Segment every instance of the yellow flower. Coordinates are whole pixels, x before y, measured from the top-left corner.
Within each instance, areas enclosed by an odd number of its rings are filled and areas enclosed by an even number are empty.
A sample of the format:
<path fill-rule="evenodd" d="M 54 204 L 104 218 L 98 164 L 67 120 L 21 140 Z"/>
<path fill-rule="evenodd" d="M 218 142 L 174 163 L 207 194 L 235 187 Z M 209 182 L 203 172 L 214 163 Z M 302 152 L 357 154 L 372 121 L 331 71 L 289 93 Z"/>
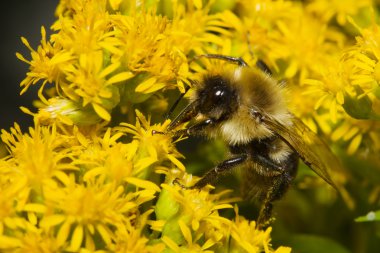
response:
<path fill-rule="evenodd" d="M 64 69 L 64 72 L 66 76 L 67 83 L 61 85 L 67 96 L 75 101 L 81 101 L 83 107 L 90 104 L 98 115 L 103 119 L 107 121 L 111 120 L 110 110 L 114 108 L 120 101 L 118 88 L 112 85 L 125 81 L 133 76 L 129 71 L 121 72 L 110 77 L 107 77 L 120 67 L 120 63 L 117 62 L 104 67 L 103 62 L 104 57 L 103 52 L 99 50 L 86 54 L 80 54 L 78 63 L 72 65 Z"/>
<path fill-rule="evenodd" d="M 287 66 L 284 73 L 285 78 L 293 78 L 298 72 L 300 75 L 300 79 L 301 81 L 308 77 L 310 77 L 311 73 L 318 72 L 320 67 L 326 64 L 329 58 L 335 54 L 339 50 L 338 46 L 343 44 L 344 37 L 328 28 L 325 24 L 314 18 L 299 12 L 299 15 L 294 17 L 292 21 L 288 23 L 279 21 L 277 25 L 278 32 L 273 34 L 274 42 L 271 52 L 268 52 L 270 58 L 281 59 L 287 61 Z M 333 45 L 330 41 L 334 41 Z"/>
<path fill-rule="evenodd" d="M 8 234 L 9 229 L 25 229 L 28 225 L 26 218 L 18 216 L 18 212 L 21 211 L 28 197 L 29 191 L 27 185 L 27 181 L 25 177 L 16 171 L 17 166 L 13 163 L 5 160 L 0 160 L 0 227 L 0 236 Z M 1 242 L 4 238 L 0 238 L 0 245 L 7 245 Z M 0 250 L 2 247 L 0 246 Z"/>
<path fill-rule="evenodd" d="M 276 27 L 278 22 L 289 23 L 294 22 L 293 19 L 299 16 L 301 11 L 300 6 L 293 2 L 289 1 L 280 1 L 258 0 L 251 1 L 247 0 L 238 0 L 238 12 L 239 16 L 234 18 L 229 17 L 228 19 L 238 33 L 238 40 L 244 42 L 239 46 L 246 48 L 244 56 L 245 60 L 248 56 L 247 52 L 248 48 L 246 47 L 251 47 L 254 54 L 259 54 L 258 57 L 263 57 L 267 63 L 269 59 L 271 65 L 276 63 L 272 62 L 272 61 L 277 59 L 271 59 L 268 57 L 273 47 L 273 34 L 276 33 L 277 28 Z"/>
<path fill-rule="evenodd" d="M 228 17 L 230 17 L 230 12 L 226 11 L 221 13 L 210 14 L 210 5 L 202 6 L 202 8 L 196 6 L 195 2 L 189 1 L 187 5 L 176 4 L 172 7 L 174 11 L 172 24 L 172 30 L 169 38 L 175 47 L 179 49 L 186 54 L 188 54 L 193 51 L 197 55 L 203 54 L 215 50 L 216 47 L 223 47 L 223 46 L 232 34 L 230 30 L 231 26 L 230 21 L 228 21 Z"/>
<path fill-rule="evenodd" d="M 150 189 L 139 190 L 134 192 L 126 193 L 123 186 L 112 183 L 107 183 L 104 176 L 101 176 L 96 179 L 87 181 L 86 184 L 76 184 L 72 182 L 68 185 L 64 187 L 55 186 L 51 185 L 44 188 L 44 195 L 46 199 L 46 205 L 48 210 L 58 210 L 53 213 L 46 213 L 41 220 L 40 225 L 44 230 L 56 231 L 57 245 L 68 245 L 67 250 L 77 251 L 85 243 L 87 249 L 96 250 L 95 237 L 100 236 L 103 243 L 109 247 L 114 239 L 115 235 L 114 228 L 121 227 L 134 222 L 139 218 L 138 213 L 138 206 L 154 198 L 155 191 Z"/>
<path fill-rule="evenodd" d="M 74 57 L 70 51 L 66 51 L 60 46 L 53 43 L 47 41 L 45 28 L 42 26 L 41 31 L 42 36 L 41 43 L 36 50 L 33 49 L 25 38 L 22 38 L 22 42 L 26 45 L 31 52 L 32 60 L 28 60 L 24 58 L 21 54 L 17 53 L 16 57 L 30 65 L 30 70 L 25 79 L 20 83 L 21 87 L 24 87 L 20 94 L 23 94 L 30 86 L 35 84 L 42 80 L 43 84 L 39 90 L 39 98 L 44 101 L 44 97 L 42 94 L 43 89 L 46 83 L 59 83 L 61 76 L 61 68 L 66 65 L 71 63 Z"/>
<path fill-rule="evenodd" d="M 79 103 L 65 98 L 59 97 L 54 97 L 40 103 L 41 104 L 36 103 L 40 107 L 38 112 L 36 113 L 31 112 L 28 108 L 22 107 L 21 106 L 21 110 L 25 113 L 33 116 L 36 121 L 43 125 L 56 125 L 61 128 L 64 125 L 73 125 L 86 126 L 95 124 L 100 122 L 100 117 L 96 113 L 90 106 L 82 107 Z"/>
<path fill-rule="evenodd" d="M 15 233 L 15 237 L 8 237 L 7 240 L 8 242 L 1 243 L 2 246 L 6 245 L 7 243 L 12 242 L 12 245 L 9 245 L 9 247 L 4 247 L 5 252 L 14 252 L 18 253 L 29 252 L 58 252 L 64 249 L 57 243 L 57 238 L 51 233 L 47 233 L 43 230 L 36 227 L 33 227 L 24 232 L 18 231 Z M 0 249 L 2 249 L 1 245 Z"/>
<path fill-rule="evenodd" d="M 63 183 L 68 181 L 67 174 L 63 171 L 74 171 L 79 169 L 72 163 L 79 147 L 65 145 L 70 142 L 70 137 L 58 133 L 55 125 L 49 126 L 40 126 L 37 122 L 34 127 L 29 127 L 29 134 L 23 134 L 20 128 L 16 123 L 10 134 L 2 129 L 1 139 L 8 147 L 10 155 L 6 160 L 15 166 L 15 171 L 26 178 L 28 187 L 30 187 L 39 193 L 44 183 L 56 179 Z"/>
<path fill-rule="evenodd" d="M 332 141 L 342 141 L 346 143 L 348 155 L 359 154 L 364 158 L 368 158 L 372 155 L 377 154 L 380 149 L 379 134 L 380 128 L 380 124 L 376 121 L 360 120 L 350 119 L 346 119 L 334 130 L 331 136 Z"/>
<path fill-rule="evenodd" d="M 123 133 L 114 131 L 112 132 L 110 128 L 103 134 L 95 133 L 90 135 L 90 139 L 88 139 L 84 136 L 78 136 L 82 141 L 85 149 L 78 157 L 75 163 L 83 169 L 83 180 L 86 181 L 93 180 L 100 176 L 106 176 L 107 180 L 121 185 L 126 180 L 131 177 L 138 175 L 138 174 L 133 163 L 133 158 L 135 155 L 137 148 L 136 143 L 123 143 L 118 141 L 123 135 Z M 103 135 L 103 138 L 99 137 Z"/>
<path fill-rule="evenodd" d="M 185 171 L 185 166 L 177 159 L 182 157 L 178 151 L 175 148 L 170 136 L 159 134 L 153 134 L 153 131 L 164 132 L 170 121 L 166 121 L 162 126 L 157 124 L 152 126 L 150 124 L 150 119 L 147 120 L 139 111 L 136 111 L 136 126 L 128 123 L 121 123 L 121 127 L 115 128 L 118 130 L 125 133 L 132 134 L 134 140 L 132 141 L 133 145 L 136 145 L 137 149 L 134 159 L 135 163 L 135 171 L 136 175 L 143 175 L 148 173 L 147 168 L 154 164 L 159 165 L 166 161 L 169 161 L 175 165 L 179 170 Z"/>
<path fill-rule="evenodd" d="M 90 54 L 99 50 L 102 49 L 102 41 L 107 37 L 112 35 L 111 31 L 110 18 L 106 8 L 107 1 L 103 0 L 96 0 L 84 1 L 80 0 L 78 1 L 61 1 L 60 5 L 57 8 L 57 16 L 60 18 L 53 24 L 52 29 L 57 32 L 51 35 L 51 39 L 53 43 L 59 45 L 63 48 L 68 49 L 73 52 L 77 59 L 80 54 Z"/>
<path fill-rule="evenodd" d="M 152 223 L 154 229 L 162 232 L 162 241 L 170 248 L 174 250 L 180 245 L 187 245 L 183 248 L 198 251 L 208 250 L 213 247 L 221 247 L 225 242 L 228 231 L 227 227 L 231 221 L 218 215 L 218 210 L 233 207 L 228 203 L 237 199 L 222 199 L 230 191 L 226 191 L 216 194 L 211 194 L 205 190 L 188 190 L 178 191 L 179 186 L 171 184 L 163 184 L 162 187 L 164 189 L 161 193 L 156 206 L 156 213 L 158 221 Z"/>
<path fill-rule="evenodd" d="M 161 252 L 165 249 L 165 245 L 163 243 L 157 242 L 152 243 L 149 239 L 144 236 L 143 230 L 147 222 L 147 217 L 153 212 L 150 210 L 140 216 L 138 223 L 134 224 L 129 224 L 122 226 L 118 227 L 117 231 L 115 233 L 115 238 L 114 243 L 110 246 L 110 250 L 114 252 L 128 252 L 157 253 Z"/>
<path fill-rule="evenodd" d="M 293 79 L 302 81 L 306 78 L 310 77 L 314 72 L 319 72 L 319 67 L 325 65 L 327 60 L 336 54 L 343 45 L 346 37 L 330 28 L 327 23 L 317 19 L 305 11 L 304 7 L 300 2 L 282 1 L 272 1 L 266 0 L 248 1 L 240 0 L 239 14 L 243 17 L 232 22 L 238 34 L 239 42 L 239 46 L 246 48 L 241 55 L 249 58 L 248 53 L 254 53 L 254 57 L 261 58 L 271 66 L 277 72 L 281 72 L 281 78 Z"/>
<path fill-rule="evenodd" d="M 335 142 L 342 141 L 349 155 L 366 153 L 373 154 L 377 152 L 378 142 L 378 131 L 376 121 L 379 117 L 378 110 L 375 108 L 379 101 L 375 94 L 377 88 L 378 88 L 376 72 L 380 53 L 376 42 L 379 36 L 378 27 L 375 23 L 369 29 L 363 29 L 357 26 L 351 18 L 350 20 L 360 32 L 361 36 L 357 37 L 356 45 L 352 46 L 341 52 L 341 59 L 335 61 L 333 57 L 325 66 L 320 68 L 319 74 L 315 75 L 313 79 L 308 79 L 304 80 L 305 88 L 304 94 L 317 98 L 313 99 L 315 108 L 319 109 L 319 115 L 315 118 L 319 118 L 329 110 L 334 127 L 323 127 L 328 130 L 327 134 L 332 131 L 331 140 Z"/>
<path fill-rule="evenodd" d="M 335 18 L 339 25 L 345 25 L 347 22 L 347 16 L 355 16 L 359 14 L 365 8 L 371 7 L 373 1 L 371 0 L 329 0 L 315 0 L 310 2 L 306 6 L 306 10 L 314 13 L 319 16 L 325 21 L 329 21 L 334 18 Z"/>
<path fill-rule="evenodd" d="M 68 115 L 61 115 L 68 112 L 59 110 L 59 114 L 66 123 L 70 123 L 68 118 L 74 123 L 83 124 L 96 122 L 92 110 L 102 119 L 106 121 L 111 121 L 111 112 L 115 107 L 120 106 L 122 112 L 128 111 L 133 103 L 142 103 L 152 96 L 154 92 L 164 89 L 177 87 L 183 92 L 190 83 L 191 72 L 189 70 L 187 55 L 192 51 L 201 54 L 211 50 L 210 43 L 220 46 L 225 45 L 225 40 L 215 35 L 215 32 L 225 35 L 230 34 L 227 23 L 217 14 L 209 15 L 210 5 L 203 7 L 202 4 L 189 4 L 186 9 L 183 4 L 173 4 L 173 20 L 154 14 L 156 7 L 143 4 L 140 10 L 137 6 L 131 7 L 129 15 L 121 15 L 117 13 L 111 16 L 107 11 L 107 1 L 62 1 L 57 11 L 60 15 L 59 20 L 51 28 L 55 31 L 48 42 L 44 31 L 39 55 L 23 40 L 32 52 L 33 61 L 27 61 L 18 53 L 20 59 L 31 65 L 31 77 L 27 77 L 22 83 L 26 88 L 40 80 L 44 81 L 39 94 L 43 103 L 48 107 L 45 111 L 50 112 L 51 108 L 56 108 L 56 103 L 45 99 L 42 91 L 46 82 L 54 83 L 56 87 L 56 93 L 73 101 L 74 105 L 70 109 L 77 111 L 82 110 L 84 115 L 70 111 Z M 41 118 L 45 120 L 56 115 L 42 112 Z M 117 7 L 124 8 L 121 3 L 111 2 L 113 8 Z M 89 114 L 91 120 L 87 121 L 82 116 Z"/>
<path fill-rule="evenodd" d="M 311 95 L 315 98 L 314 105 L 315 110 L 322 108 L 329 112 L 331 118 L 334 123 L 343 117 L 344 111 L 342 107 L 345 101 L 344 95 L 348 92 L 350 92 L 350 87 L 344 74 L 345 72 L 342 70 L 343 66 L 336 61 L 336 65 L 332 65 L 332 61 L 330 65 L 320 69 L 320 77 L 313 79 L 305 79 L 302 84 L 306 85 L 305 89 L 304 94 Z"/>
<path fill-rule="evenodd" d="M 213 194 L 204 189 L 202 190 L 187 190 L 177 191 L 180 187 L 174 184 L 163 184 L 161 193 L 156 206 L 157 221 L 151 221 L 152 228 L 162 232 L 161 240 L 166 244 L 166 246 L 175 252 L 217 252 L 225 250 L 229 252 L 290 252 L 290 248 L 283 247 L 279 247 L 276 251 L 272 249 L 270 242 L 270 238 L 271 227 L 264 231 L 257 228 L 254 221 L 249 221 L 238 215 L 236 208 L 236 220 L 229 220 L 219 215 L 218 211 L 227 208 L 232 208 L 231 202 L 238 200 L 236 199 L 229 199 L 224 196 L 230 191 L 224 191 L 217 194 Z M 185 177 L 185 181 L 191 180 Z"/>
<path fill-rule="evenodd" d="M 246 252 L 254 253 L 263 252 L 270 253 L 268 252 L 281 253 L 290 253 L 291 249 L 287 247 L 279 247 L 277 250 L 273 251 L 270 243 L 271 239 L 270 234 L 272 229 L 268 227 L 265 231 L 257 229 L 255 221 L 248 221 L 243 217 L 237 215 L 235 222 L 231 224 L 231 234 L 232 240 L 230 248 L 234 252 L 240 252 L 243 250 Z"/>
<path fill-rule="evenodd" d="M 380 27 L 373 20 L 371 26 L 364 29 L 360 27 L 350 18 L 350 22 L 357 28 L 361 35 L 356 37 L 356 45 L 349 48 L 342 57 L 343 63 L 350 69 L 347 71 L 349 82 L 353 87 L 360 87 L 359 93 L 357 88 L 352 95 L 358 98 L 362 98 L 370 94 L 369 98 L 372 100 L 379 99 L 372 97 L 378 87 L 378 83 L 380 80 L 380 66 L 379 62 L 380 58 L 380 48 L 378 44 L 380 40 Z"/>
<path fill-rule="evenodd" d="M 110 111 L 120 102 L 118 85 L 134 76 L 131 72 L 120 68 L 121 63 L 118 61 L 112 61 L 114 43 L 106 39 L 114 35 L 110 18 L 106 11 L 106 1 L 82 1 L 68 6 L 70 13 L 63 16 L 52 28 L 59 32 L 52 35 L 51 39 L 55 45 L 59 45 L 64 48 L 74 52 L 75 60 L 70 64 L 63 67 L 61 73 L 64 77 L 63 81 L 57 84 L 60 92 L 64 95 L 73 100 L 81 103 L 83 107 L 90 104 L 101 119 L 111 121 Z"/>
<path fill-rule="evenodd" d="M 168 18 L 152 15 L 152 11 L 149 11 L 140 13 L 138 12 L 130 16 L 113 16 L 112 20 L 116 35 L 105 40 L 106 43 L 115 44 L 115 46 L 107 49 L 114 53 L 115 61 L 120 62 L 123 68 L 127 69 L 133 72 L 136 77 L 126 84 L 122 93 L 123 101 L 128 102 L 140 103 L 147 99 L 152 93 L 165 87 L 170 87 L 170 82 L 173 82 L 178 77 L 177 81 L 186 80 L 187 75 L 182 77 L 179 72 L 186 68 L 187 63 L 186 58 L 181 52 L 172 48 L 168 40 L 170 29 L 170 24 Z"/>

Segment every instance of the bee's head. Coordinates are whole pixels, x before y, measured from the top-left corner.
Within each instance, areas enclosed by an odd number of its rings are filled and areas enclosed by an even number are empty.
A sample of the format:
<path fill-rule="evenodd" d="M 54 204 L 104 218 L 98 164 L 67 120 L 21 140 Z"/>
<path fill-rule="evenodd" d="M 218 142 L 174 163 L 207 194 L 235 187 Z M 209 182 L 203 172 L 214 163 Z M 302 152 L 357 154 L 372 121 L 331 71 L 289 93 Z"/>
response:
<path fill-rule="evenodd" d="M 195 92 L 195 101 L 197 105 L 198 113 L 215 120 L 222 120 L 227 118 L 236 110 L 238 105 L 237 92 L 235 88 L 231 86 L 230 79 L 219 75 L 212 75 L 210 76 L 204 76 L 203 82 L 200 86 Z"/>
<path fill-rule="evenodd" d="M 236 89 L 232 87 L 229 79 L 219 75 L 210 75 L 204 77 L 203 81 L 197 85 L 196 85 L 192 101 L 171 123 L 168 127 L 168 130 L 173 129 L 180 124 L 189 121 L 198 115 L 218 121 L 225 120 L 237 110 L 238 106 L 238 95 Z"/>

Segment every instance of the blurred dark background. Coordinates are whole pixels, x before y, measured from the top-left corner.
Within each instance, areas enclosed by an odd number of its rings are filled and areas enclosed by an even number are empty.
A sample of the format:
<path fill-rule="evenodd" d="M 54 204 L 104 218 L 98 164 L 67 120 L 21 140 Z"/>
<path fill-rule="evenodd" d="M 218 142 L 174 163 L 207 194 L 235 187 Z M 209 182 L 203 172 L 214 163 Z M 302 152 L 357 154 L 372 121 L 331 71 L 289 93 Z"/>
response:
<path fill-rule="evenodd" d="M 30 52 L 23 44 L 20 39 L 23 35 L 35 50 L 41 38 L 40 27 L 45 26 L 47 31 L 49 31 L 50 26 L 55 20 L 54 12 L 59 0 L 13 0 L 11 1 L 3 1 L 2 6 L 3 12 L 1 16 L 2 36 L 0 49 L 1 51 L 1 65 L 0 69 L 1 73 L 0 90 L 0 129 L 9 129 L 16 122 L 21 125 L 24 130 L 32 123 L 32 117 L 24 114 L 18 107 L 25 106 L 33 110 L 31 102 L 36 98 L 36 89 L 32 89 L 20 96 L 21 89 L 19 85 L 26 75 L 29 66 L 16 58 L 15 53 L 20 52 L 26 59 L 30 59 Z"/>

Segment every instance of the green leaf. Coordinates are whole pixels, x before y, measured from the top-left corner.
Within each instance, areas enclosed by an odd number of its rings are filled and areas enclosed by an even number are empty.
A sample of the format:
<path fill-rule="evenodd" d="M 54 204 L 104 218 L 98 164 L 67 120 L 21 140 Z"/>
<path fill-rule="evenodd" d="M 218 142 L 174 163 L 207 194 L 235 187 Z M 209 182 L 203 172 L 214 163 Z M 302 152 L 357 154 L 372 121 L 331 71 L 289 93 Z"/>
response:
<path fill-rule="evenodd" d="M 356 119 L 374 119 L 378 120 L 380 119 L 380 115 L 378 115 L 373 111 L 372 106 L 372 102 L 367 95 L 364 96 L 360 98 L 356 98 L 358 97 L 363 94 L 364 94 L 364 91 L 359 86 L 355 86 L 355 88 L 357 95 L 356 97 L 351 97 L 350 95 L 346 94 L 345 94 L 343 107 L 347 114 Z"/>
<path fill-rule="evenodd" d="M 361 216 L 355 219 L 356 222 L 365 222 L 380 221 L 380 210 L 376 211 L 372 211 L 367 214 L 368 215 L 362 216 Z"/>
<path fill-rule="evenodd" d="M 349 253 L 348 250 L 338 243 L 328 238 L 314 235 L 299 234 L 292 237 L 290 239 L 286 244 L 292 248 L 292 252 L 303 253 L 317 253 L 324 252 L 345 253 Z"/>

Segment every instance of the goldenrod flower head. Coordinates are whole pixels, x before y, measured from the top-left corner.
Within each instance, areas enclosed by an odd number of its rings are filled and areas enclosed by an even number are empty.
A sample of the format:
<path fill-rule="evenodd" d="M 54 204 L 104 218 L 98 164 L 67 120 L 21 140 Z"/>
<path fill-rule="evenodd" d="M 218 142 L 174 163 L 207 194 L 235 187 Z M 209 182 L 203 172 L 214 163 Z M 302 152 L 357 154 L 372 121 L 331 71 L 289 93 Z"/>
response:
<path fill-rule="evenodd" d="M 348 154 L 363 153 L 371 154 L 377 152 L 377 134 L 375 134 L 378 125 L 376 121 L 362 121 L 365 119 L 378 119 L 379 115 L 376 106 L 379 100 L 375 94 L 378 87 L 376 69 L 379 51 L 376 40 L 379 41 L 378 25 L 373 23 L 371 27 L 366 29 L 361 29 L 352 19 L 348 19 L 352 22 L 360 32 L 360 36 L 356 37 L 356 44 L 341 52 L 341 58 L 334 66 L 321 68 L 321 76 L 313 80 L 309 78 L 303 82 L 307 85 L 306 93 L 319 97 L 315 104 L 315 108 L 323 107 L 329 110 L 331 117 L 336 125 L 331 136 L 331 140 L 335 142 L 342 141 L 345 145 Z"/>
<path fill-rule="evenodd" d="M 92 144 L 88 145 L 87 150 L 80 155 L 77 161 L 80 164 L 82 164 L 86 171 L 83 179 L 88 180 L 91 178 L 95 178 L 100 175 L 106 175 L 109 180 L 118 182 L 120 183 L 130 177 L 137 175 L 137 173 L 134 169 L 133 158 L 135 154 L 136 149 L 136 145 L 132 143 L 126 144 L 116 143 L 110 146 L 106 145 L 99 146 L 99 144 Z"/>
<path fill-rule="evenodd" d="M 317 15 L 326 22 L 332 19 L 336 19 L 339 25 L 345 25 L 347 22 L 347 17 L 352 16 L 358 16 L 364 9 L 368 9 L 371 5 L 373 1 L 371 0 L 348 0 L 350 1 L 344 0 L 331 0 L 333 1 L 325 0 L 319 0 L 317 1 L 311 1 L 306 7 L 307 10 Z"/>
<path fill-rule="evenodd" d="M 101 44 L 102 40 L 110 35 L 111 25 L 110 27 L 109 15 L 106 8 L 107 1 L 89 0 L 91 1 L 61 1 L 60 5 L 57 8 L 57 16 L 60 18 L 53 24 L 52 29 L 58 32 L 52 35 L 52 41 L 56 44 L 60 45 L 64 48 L 70 49 L 77 57 L 78 55 L 96 52 L 102 48 Z"/>
<path fill-rule="evenodd" d="M 379 150 L 379 138 L 375 133 L 379 131 L 379 123 L 375 121 L 369 122 L 362 120 L 347 119 L 340 124 L 338 126 L 331 135 L 331 139 L 334 141 L 340 140 L 344 142 L 346 147 L 347 153 L 350 155 L 356 154 L 360 154 L 365 157 L 375 153 Z M 370 143 L 368 144 L 364 143 Z"/>
<path fill-rule="evenodd" d="M 19 253 L 26 252 L 58 252 L 64 249 L 57 243 L 57 239 L 54 235 L 36 227 L 32 227 L 24 232 L 17 232 L 15 237 L 9 237 L 1 243 L 3 247 L 0 246 L 0 249 L 2 249 L 6 252 L 15 252 Z"/>
<path fill-rule="evenodd" d="M 233 208 L 230 203 L 238 199 L 229 199 L 225 196 L 231 191 L 225 191 L 218 194 L 213 194 L 206 190 L 183 190 L 178 193 L 178 182 L 173 184 L 168 184 L 162 185 L 163 188 L 156 206 L 156 215 L 159 220 L 152 223 L 152 228 L 162 232 L 162 241 L 172 250 L 178 252 L 223 252 L 227 247 L 228 251 L 235 252 L 245 251 L 250 252 L 290 252 L 290 248 L 281 247 L 274 251 L 271 246 L 270 241 L 270 228 L 264 231 L 257 228 L 254 221 L 247 221 L 236 213 L 236 219 L 232 221 L 219 215 L 219 210 L 229 208 Z"/>
<path fill-rule="evenodd" d="M 231 242 L 231 251 L 236 252 L 246 251 L 247 252 L 265 252 L 284 253 L 292 251 L 287 247 L 280 247 L 274 251 L 270 248 L 270 243 L 271 239 L 270 237 L 271 227 L 264 231 L 257 229 L 255 221 L 249 221 L 241 216 L 237 216 L 235 222 L 231 226 L 231 236 L 233 240 Z"/>
<path fill-rule="evenodd" d="M 46 187 L 44 193 L 46 197 L 46 205 L 49 210 L 60 210 L 60 214 L 46 214 L 40 223 L 40 226 L 48 230 L 60 226 L 57 232 L 58 244 L 63 244 L 68 241 L 70 250 L 78 250 L 84 241 L 91 250 L 95 248 L 93 237 L 94 233 L 98 234 L 106 245 L 111 245 L 114 235 L 114 229 L 136 221 L 139 205 L 154 198 L 154 190 L 142 190 L 125 194 L 125 189 L 120 185 L 118 186 L 112 183 L 106 183 L 105 178 L 101 176 L 99 179 L 90 180 L 85 184 L 80 184 L 71 183 L 64 187 Z M 69 232 L 74 231 L 71 236 Z"/>
<path fill-rule="evenodd" d="M 273 59 L 269 58 L 267 54 L 272 54 L 272 50 L 276 50 L 273 44 L 274 43 L 273 36 L 278 36 L 278 24 L 281 23 L 290 24 L 295 22 L 293 21 L 301 16 L 302 10 L 297 3 L 289 1 L 280 1 L 256 0 L 252 1 L 242 0 L 238 0 L 238 9 L 240 18 L 236 16 L 234 20 L 229 17 L 229 20 L 237 31 L 239 35 L 239 40 L 249 43 L 255 54 L 259 54 L 259 56 L 265 57 L 265 60 L 269 60 L 271 64 L 274 64 Z M 241 43 L 241 46 L 247 48 L 247 43 Z"/>
<path fill-rule="evenodd" d="M 92 107 L 88 106 L 82 107 L 79 103 L 72 100 L 60 97 L 52 97 L 43 103 L 41 100 L 40 110 L 36 113 L 31 112 L 28 108 L 22 107 L 21 106 L 21 110 L 25 113 L 33 116 L 37 122 L 38 122 L 42 125 L 48 125 L 55 124 L 61 127 L 63 125 L 74 125 L 86 126 L 95 124 L 100 123 L 101 119 L 96 113 Z"/>
<path fill-rule="evenodd" d="M 0 182 L 0 193 L 1 191 L 0 200 L 0 235 L 7 233 L 8 229 L 12 229 L 19 228 L 24 229 L 28 226 L 28 222 L 24 218 L 19 216 L 18 213 L 23 208 L 26 198 L 28 198 L 29 191 L 26 178 L 22 175 L 13 169 L 16 167 L 14 164 L 7 162 L 3 160 L 0 160 L 0 171 L 1 175 Z M 2 242 L 0 245 L 4 245 Z"/>
<path fill-rule="evenodd" d="M 380 49 L 378 43 L 380 40 L 380 26 L 373 22 L 369 28 L 363 29 L 356 24 L 351 18 L 350 20 L 352 23 L 360 32 L 360 36 L 356 36 L 356 45 L 349 48 L 342 57 L 343 62 L 349 69 L 347 78 L 353 90 L 350 95 L 351 95 L 359 99 L 369 95 L 369 97 L 372 101 L 377 99 L 372 95 L 375 93 L 378 86 L 378 81 L 380 80 L 379 69 Z"/>
<path fill-rule="evenodd" d="M 115 242 L 110 246 L 110 250 L 114 252 L 131 252 L 154 253 L 159 253 L 164 251 L 165 247 L 164 243 L 160 242 L 151 243 L 148 238 L 143 235 L 143 229 L 146 224 L 146 218 L 151 212 L 146 213 L 141 216 L 145 218 L 141 218 L 139 222 L 135 228 L 131 223 L 130 226 L 125 226 L 119 227 L 115 234 Z"/>
<path fill-rule="evenodd" d="M 301 81 L 312 73 L 318 71 L 316 68 L 324 65 L 326 61 L 326 57 L 328 57 L 339 48 L 331 46 L 327 41 L 340 39 L 337 33 L 335 37 L 333 31 L 329 31 L 325 24 L 310 16 L 300 13 L 297 17 L 293 17 L 293 22 L 288 23 L 282 22 L 278 22 L 278 33 L 274 35 L 276 43 L 273 47 L 270 55 L 276 59 L 282 59 L 287 61 L 288 63 L 284 73 L 286 78 L 292 78 L 299 72 Z"/>
<path fill-rule="evenodd" d="M 65 181 L 66 176 L 62 171 L 71 170 L 77 170 L 78 168 L 72 163 L 75 153 L 75 147 L 67 147 L 66 145 L 69 141 L 70 137 L 59 134 L 55 125 L 49 126 L 41 126 L 37 123 L 34 127 L 35 128 L 29 127 L 29 134 L 23 134 L 19 126 L 15 123 L 15 127 L 11 129 L 11 133 L 2 130 L 1 137 L 2 141 L 7 145 L 10 155 L 7 160 L 13 163 L 18 173 L 22 175 L 27 179 L 28 186 L 39 192 L 40 188 L 46 180 L 51 180 L 54 178 Z"/>
<path fill-rule="evenodd" d="M 42 80 L 43 84 L 39 90 L 40 99 L 43 99 L 42 91 L 46 83 L 59 83 L 61 78 L 60 73 L 62 67 L 68 64 L 72 61 L 73 57 L 70 51 L 65 51 L 62 47 L 47 41 L 46 34 L 46 30 L 42 26 L 41 31 L 42 36 L 41 43 L 37 50 L 33 49 L 25 38 L 22 38 L 22 41 L 28 48 L 31 52 L 32 59 L 30 60 L 25 59 L 21 54 L 17 53 L 16 56 L 21 60 L 25 62 L 30 65 L 30 71 L 20 85 L 24 87 L 20 94 L 25 92 L 30 86 L 35 84 Z"/>
<path fill-rule="evenodd" d="M 218 215 L 218 210 L 233 207 L 225 203 L 222 198 L 226 193 L 212 194 L 204 190 L 185 190 L 178 192 L 179 186 L 174 183 L 162 185 L 163 190 L 160 194 L 156 207 L 156 214 L 159 221 L 153 222 L 153 228 L 162 232 L 162 240 L 167 246 L 173 250 L 179 250 L 178 245 L 186 245 L 185 249 L 192 251 L 197 250 L 202 252 L 212 247 L 218 247 L 225 242 L 228 231 L 229 220 Z"/>
<path fill-rule="evenodd" d="M 155 134 L 152 131 L 164 132 L 170 121 L 167 121 L 161 125 L 156 124 L 152 126 L 150 124 L 150 119 L 146 119 L 139 111 L 136 111 L 136 125 L 125 123 L 121 123 L 121 127 L 117 128 L 122 132 L 132 134 L 134 139 L 132 142 L 137 148 L 136 154 L 134 158 L 137 161 L 136 166 L 136 172 L 138 173 L 157 162 L 159 164 L 167 160 L 172 162 L 176 167 L 184 171 L 185 169 L 182 163 L 177 159 L 182 156 L 176 150 L 169 135 Z"/>
<path fill-rule="evenodd" d="M 349 88 L 347 81 L 339 70 L 339 66 L 335 66 L 335 69 L 321 69 L 320 72 L 321 76 L 317 79 L 306 79 L 303 83 L 307 85 L 307 89 L 303 94 L 312 94 L 316 98 L 314 106 L 316 110 L 323 106 L 326 110 L 327 109 L 333 122 L 337 122 L 338 118 L 341 118 L 343 110 L 342 106 L 344 103 L 344 96 Z"/>
<path fill-rule="evenodd" d="M 121 82 L 131 77 L 126 71 L 113 76 L 113 78 L 105 78 L 119 67 L 118 63 L 110 65 L 103 69 L 102 67 L 103 59 L 103 55 L 102 51 L 98 51 L 87 54 L 81 54 L 79 57 L 79 63 L 71 66 L 65 70 L 67 85 L 71 89 L 68 89 L 62 85 L 62 89 L 66 91 L 66 95 L 77 101 L 77 97 L 80 97 L 83 108 L 84 107 L 90 104 L 101 119 L 108 121 L 112 120 L 109 111 L 117 105 L 119 101 L 119 92 L 117 88 L 111 85 L 117 82 Z"/>

